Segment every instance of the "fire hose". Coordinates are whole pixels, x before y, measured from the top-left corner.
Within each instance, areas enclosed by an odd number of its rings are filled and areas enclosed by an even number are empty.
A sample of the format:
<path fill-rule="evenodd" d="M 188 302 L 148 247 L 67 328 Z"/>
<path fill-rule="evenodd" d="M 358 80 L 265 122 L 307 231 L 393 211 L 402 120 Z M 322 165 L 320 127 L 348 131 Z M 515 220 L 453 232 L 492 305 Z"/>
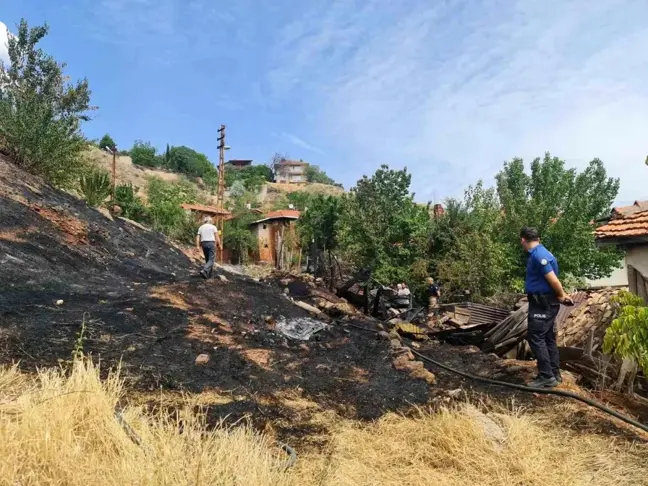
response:
<path fill-rule="evenodd" d="M 463 377 L 488 384 L 506 387 L 525 392 L 537 394 L 555 395 L 570 398 L 579 401 L 604 412 L 624 422 L 640 429 L 645 432 L 648 432 L 648 426 L 639 422 L 620 413 L 596 401 L 569 391 L 550 388 L 539 388 L 522 385 L 496 380 L 475 375 L 459 370 L 440 362 L 411 348 L 412 353 L 420 359 L 445 370 Z M 351 327 L 378 334 L 378 331 L 349 323 L 345 323 Z"/>

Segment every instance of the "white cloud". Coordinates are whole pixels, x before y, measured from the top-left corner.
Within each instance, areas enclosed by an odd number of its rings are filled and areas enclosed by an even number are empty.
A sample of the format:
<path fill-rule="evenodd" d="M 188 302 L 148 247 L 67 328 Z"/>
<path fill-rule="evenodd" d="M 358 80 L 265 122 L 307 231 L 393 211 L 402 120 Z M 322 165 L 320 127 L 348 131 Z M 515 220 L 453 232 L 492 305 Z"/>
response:
<path fill-rule="evenodd" d="M 315 146 L 295 135 L 291 133 L 284 133 L 283 136 L 293 144 L 297 146 L 306 150 L 320 154 L 323 154 L 323 151 L 319 148 Z"/>
<path fill-rule="evenodd" d="M 519 155 L 529 161 L 548 150 L 580 168 L 595 156 L 603 159 L 611 175 L 621 178 L 620 201 L 648 197 L 648 168 L 643 164 L 648 150 L 648 49 L 648 27 L 642 19 L 648 18 L 648 4 L 631 0 L 571 1 L 548 0 L 539 4 L 522 0 L 515 2 L 448 1 L 438 5 L 420 1 L 378 9 L 378 1 L 356 5 L 354 1 L 336 0 L 328 11 L 321 2 L 287 27 L 274 48 L 275 69 L 267 76 L 276 96 L 300 97 L 318 122 L 313 128 L 337 141 L 355 167 L 356 175 L 371 171 L 381 162 L 408 166 L 415 175 L 413 187 L 422 199 L 445 195 L 460 195 L 463 188 L 481 177 L 490 183 L 503 161 Z"/>
<path fill-rule="evenodd" d="M 7 64 L 9 61 L 9 57 L 7 48 L 8 34 L 8 28 L 4 23 L 0 22 L 0 60 Z"/>

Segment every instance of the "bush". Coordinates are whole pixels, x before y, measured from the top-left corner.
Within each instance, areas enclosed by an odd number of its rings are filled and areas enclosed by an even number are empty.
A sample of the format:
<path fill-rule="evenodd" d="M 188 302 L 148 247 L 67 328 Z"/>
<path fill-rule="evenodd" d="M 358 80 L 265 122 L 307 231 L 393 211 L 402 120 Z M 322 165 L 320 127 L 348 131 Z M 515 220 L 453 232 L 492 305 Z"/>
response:
<path fill-rule="evenodd" d="M 87 113 L 90 109 L 90 92 L 87 80 L 78 81 L 75 85 L 68 83 L 61 64 L 36 46 L 48 34 L 48 25 L 30 28 L 24 19 L 20 22 L 17 35 L 8 38 L 9 65 L 0 64 L 0 148 L 17 164 L 27 170 L 42 176 L 54 185 L 61 187 L 73 187 L 78 181 L 84 169 L 82 154 L 87 150 L 87 142 L 80 129 L 81 122 L 89 119 Z"/>
<path fill-rule="evenodd" d="M 247 190 L 250 191 L 258 192 L 262 185 L 273 180 L 272 169 L 266 165 L 255 165 L 240 169 L 236 169 L 226 166 L 225 175 L 225 184 L 227 187 L 231 187 L 235 181 L 239 180 L 243 182 Z"/>
<path fill-rule="evenodd" d="M 101 139 L 98 144 L 99 148 L 103 150 L 103 149 L 108 148 L 112 150 L 116 147 L 116 145 L 114 141 L 110 135 L 109 134 L 105 134 Z"/>
<path fill-rule="evenodd" d="M 110 195 L 111 189 L 111 182 L 109 174 L 105 171 L 98 169 L 93 169 L 81 176 L 79 183 L 81 192 L 88 205 L 94 207 L 98 207 Z"/>
<path fill-rule="evenodd" d="M 305 169 L 305 174 L 308 182 L 315 183 L 319 183 L 329 185 L 337 185 L 335 181 L 331 178 L 322 170 L 316 165 L 310 165 Z"/>
<path fill-rule="evenodd" d="M 197 194 L 195 186 L 187 181 L 181 181 L 177 183 L 171 183 L 155 177 L 149 180 L 148 189 L 149 214 L 153 228 L 164 233 L 171 238 L 190 243 L 194 240 L 196 226 L 193 220 L 181 206 L 181 204 L 196 202 Z"/>
<path fill-rule="evenodd" d="M 167 148 L 164 158 L 169 169 L 175 172 L 185 174 L 191 177 L 204 177 L 216 172 L 216 169 L 205 155 L 185 146 Z"/>
<path fill-rule="evenodd" d="M 618 315 L 606 331 L 603 346 L 604 353 L 613 353 L 623 359 L 631 359 L 636 361 L 645 374 L 648 374 L 648 308 L 640 297 L 626 291 L 622 291 L 611 300 L 619 309 Z"/>
<path fill-rule="evenodd" d="M 152 146 L 150 142 L 144 142 L 140 140 L 136 140 L 130 152 L 132 162 L 136 165 L 147 167 L 159 167 L 162 163 L 156 155 L 156 149 Z"/>
<path fill-rule="evenodd" d="M 140 222 L 148 222 L 148 212 L 141 199 L 136 195 L 137 189 L 131 184 L 121 184 L 116 187 L 115 196 L 115 203 L 122 209 L 122 213 L 124 217 Z"/>

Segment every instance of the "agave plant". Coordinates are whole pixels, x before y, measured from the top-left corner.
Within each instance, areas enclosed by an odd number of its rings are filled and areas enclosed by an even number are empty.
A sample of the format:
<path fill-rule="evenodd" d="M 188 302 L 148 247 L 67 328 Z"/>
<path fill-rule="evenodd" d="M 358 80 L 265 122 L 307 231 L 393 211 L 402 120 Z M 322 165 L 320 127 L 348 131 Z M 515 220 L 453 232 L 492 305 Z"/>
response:
<path fill-rule="evenodd" d="M 82 175 L 80 179 L 80 188 L 86 202 L 93 207 L 98 207 L 110 194 L 110 190 L 111 186 L 109 174 L 107 172 L 96 169 Z"/>

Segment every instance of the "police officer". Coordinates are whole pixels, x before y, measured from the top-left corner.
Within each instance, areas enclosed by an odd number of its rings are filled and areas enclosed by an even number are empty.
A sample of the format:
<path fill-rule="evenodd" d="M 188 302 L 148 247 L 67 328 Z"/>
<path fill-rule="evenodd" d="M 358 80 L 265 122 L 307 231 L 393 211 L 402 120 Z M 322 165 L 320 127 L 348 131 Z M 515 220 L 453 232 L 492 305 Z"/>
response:
<path fill-rule="evenodd" d="M 529 253 L 526 272 L 525 287 L 529 302 L 527 339 L 537 361 L 538 376 L 528 385 L 534 387 L 554 387 L 562 382 L 559 365 L 559 355 L 556 339 L 554 325 L 561 303 L 565 305 L 573 305 L 572 300 L 566 295 L 558 278 L 559 271 L 557 259 L 541 244 L 538 232 L 535 228 L 524 227 L 520 233 L 522 248 Z"/>

